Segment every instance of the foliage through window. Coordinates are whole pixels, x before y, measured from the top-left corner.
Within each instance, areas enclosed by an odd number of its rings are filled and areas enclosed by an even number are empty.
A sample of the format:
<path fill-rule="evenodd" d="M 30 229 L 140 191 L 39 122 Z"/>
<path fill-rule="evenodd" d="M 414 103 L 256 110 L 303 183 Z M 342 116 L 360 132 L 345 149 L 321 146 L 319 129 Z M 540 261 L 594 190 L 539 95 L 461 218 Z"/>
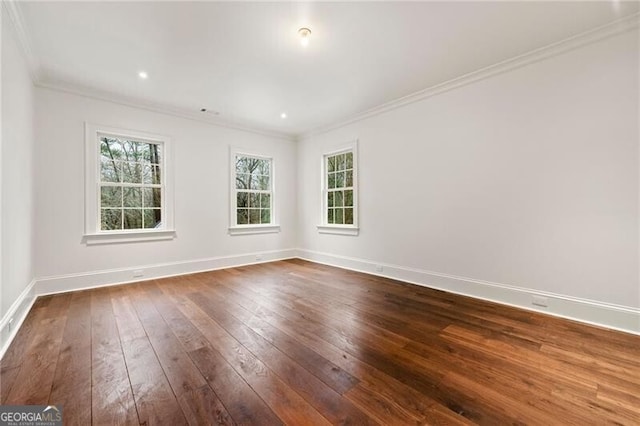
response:
<path fill-rule="evenodd" d="M 326 222 L 329 225 L 354 225 L 354 192 L 355 188 L 354 181 L 354 155 L 353 151 L 342 152 L 342 153 L 329 155 L 325 156 L 325 202 L 326 210 L 325 208 Z"/>
<path fill-rule="evenodd" d="M 103 134 L 99 134 L 99 160 L 100 176 L 99 180 L 100 230 L 105 231 L 161 228 L 162 223 L 162 201 L 163 189 L 162 171 L 163 147 L 162 143 L 156 143 Z"/>
<path fill-rule="evenodd" d="M 272 197 L 273 193 L 272 188 L 272 159 L 249 156 L 240 154 L 235 154 L 235 200 L 236 206 L 235 211 L 236 225 L 249 225 L 272 224 L 272 219 L 273 201 Z"/>

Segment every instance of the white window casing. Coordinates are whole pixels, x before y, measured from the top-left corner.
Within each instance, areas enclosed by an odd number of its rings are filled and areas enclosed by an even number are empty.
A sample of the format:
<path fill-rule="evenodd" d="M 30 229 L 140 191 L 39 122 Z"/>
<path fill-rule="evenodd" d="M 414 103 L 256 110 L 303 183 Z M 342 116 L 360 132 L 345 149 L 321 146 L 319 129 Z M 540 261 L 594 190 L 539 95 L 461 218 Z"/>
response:
<path fill-rule="evenodd" d="M 174 239 L 176 234 L 174 227 L 174 191 L 172 162 L 173 155 L 170 137 L 144 132 L 85 123 L 85 231 L 83 240 L 87 245 L 162 240 Z M 103 137 L 120 139 L 137 143 L 157 145 L 161 147 L 160 162 L 146 165 L 159 168 L 160 182 L 129 184 L 118 181 L 111 183 L 101 181 L 101 157 L 100 144 Z M 101 229 L 101 191 L 103 187 L 112 187 L 124 191 L 128 188 L 139 188 L 143 198 L 145 189 L 160 190 L 160 207 L 148 208 L 150 210 L 159 210 L 161 219 L 154 228 L 118 229 L 105 230 Z M 139 210 L 144 224 L 144 211 L 142 206 L 130 209 Z M 146 163 L 134 163 L 142 168 Z M 127 209 L 121 205 L 123 212 Z"/>
<path fill-rule="evenodd" d="M 359 232 L 358 195 L 359 191 L 358 178 L 358 141 L 354 140 L 328 152 L 324 153 L 321 159 L 321 212 L 320 223 L 317 227 L 319 233 L 328 234 L 357 236 Z"/>
<path fill-rule="evenodd" d="M 230 146 L 229 169 L 229 186 L 230 190 L 229 211 L 229 226 L 228 231 L 230 235 L 264 234 L 281 232 L 277 219 L 275 178 L 276 174 L 275 161 L 271 156 L 237 148 Z M 253 171 L 248 172 L 242 168 L 249 164 L 258 164 L 263 168 L 262 172 L 254 175 Z M 259 183 L 254 185 L 258 178 Z M 239 182 L 245 184 L 240 186 Z"/>

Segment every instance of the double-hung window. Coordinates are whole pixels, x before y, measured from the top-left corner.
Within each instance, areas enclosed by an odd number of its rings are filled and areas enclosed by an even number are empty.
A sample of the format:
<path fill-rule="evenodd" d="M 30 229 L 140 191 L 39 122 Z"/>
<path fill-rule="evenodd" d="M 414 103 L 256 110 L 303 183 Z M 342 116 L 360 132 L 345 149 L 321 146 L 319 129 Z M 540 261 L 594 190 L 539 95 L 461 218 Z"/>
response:
<path fill-rule="evenodd" d="M 231 210 L 230 214 L 231 218 L 229 230 L 231 234 L 240 234 L 278 232 L 280 227 L 275 222 L 274 201 L 274 163 L 272 157 L 244 153 L 231 149 Z"/>
<path fill-rule="evenodd" d="M 357 188 L 357 142 L 353 142 L 342 149 L 325 154 L 322 160 L 322 221 L 318 228 L 321 233 L 330 233 L 352 235 L 358 235 Z"/>
<path fill-rule="evenodd" d="M 87 243 L 173 238 L 172 224 L 171 193 L 166 175 L 168 171 L 166 157 L 169 151 L 169 142 L 167 137 L 87 125 L 87 172 L 86 239 Z"/>

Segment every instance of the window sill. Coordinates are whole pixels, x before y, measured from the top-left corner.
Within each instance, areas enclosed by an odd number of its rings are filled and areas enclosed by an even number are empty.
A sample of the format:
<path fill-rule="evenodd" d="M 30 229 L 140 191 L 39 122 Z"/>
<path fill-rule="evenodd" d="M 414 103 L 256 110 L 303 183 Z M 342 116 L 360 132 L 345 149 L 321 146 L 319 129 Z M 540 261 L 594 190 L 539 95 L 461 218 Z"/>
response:
<path fill-rule="evenodd" d="M 233 226 L 228 228 L 229 235 L 242 235 L 259 234 L 276 233 L 280 232 L 280 225 L 241 225 L 237 226 Z"/>
<path fill-rule="evenodd" d="M 92 245 L 139 242 L 152 241 L 169 240 L 173 239 L 177 236 L 175 230 L 136 230 L 113 233 L 106 233 L 85 234 L 82 241 L 87 245 Z"/>
<path fill-rule="evenodd" d="M 332 225 L 317 225 L 318 232 L 322 234 L 329 234 L 342 235 L 357 236 L 359 233 L 359 227 L 347 225 L 348 226 Z"/>

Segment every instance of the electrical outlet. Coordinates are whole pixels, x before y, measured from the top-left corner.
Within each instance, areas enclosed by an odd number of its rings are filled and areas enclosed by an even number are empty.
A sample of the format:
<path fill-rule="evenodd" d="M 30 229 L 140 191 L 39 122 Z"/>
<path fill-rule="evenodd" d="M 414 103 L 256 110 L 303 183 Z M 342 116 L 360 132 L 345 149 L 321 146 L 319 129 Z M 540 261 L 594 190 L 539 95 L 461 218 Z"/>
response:
<path fill-rule="evenodd" d="M 382 265 L 376 265 L 375 268 L 376 272 L 383 272 L 383 268 L 384 269 Z"/>
<path fill-rule="evenodd" d="M 144 270 L 134 270 L 133 272 L 133 276 L 134 278 L 139 277 L 143 277 L 144 275 Z"/>
<path fill-rule="evenodd" d="M 256 261 L 259 261 L 263 259 L 263 255 L 261 254 L 257 254 L 255 257 Z"/>
<path fill-rule="evenodd" d="M 548 298 L 543 296 L 538 296 L 534 295 L 533 297 L 532 304 L 535 306 L 544 307 L 548 307 Z"/>

